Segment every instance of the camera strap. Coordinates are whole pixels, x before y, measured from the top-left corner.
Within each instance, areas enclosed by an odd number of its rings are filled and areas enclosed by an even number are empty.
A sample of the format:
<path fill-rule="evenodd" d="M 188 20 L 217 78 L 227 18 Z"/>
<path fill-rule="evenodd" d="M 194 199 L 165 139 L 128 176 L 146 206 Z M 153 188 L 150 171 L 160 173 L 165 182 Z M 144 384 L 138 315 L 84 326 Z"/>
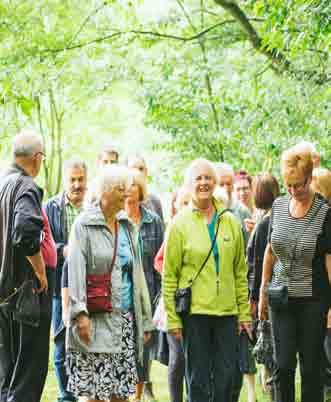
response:
<path fill-rule="evenodd" d="M 231 212 L 231 210 L 229 209 L 224 209 L 224 210 L 220 212 L 217 216 L 217 224 L 215 234 L 212 242 L 211 247 L 206 257 L 197 273 L 194 276 L 189 282 L 189 283 L 188 287 L 192 287 L 193 284 L 200 274 L 206 265 L 207 261 L 208 261 L 216 243 L 219 229 L 221 217 L 227 212 Z"/>

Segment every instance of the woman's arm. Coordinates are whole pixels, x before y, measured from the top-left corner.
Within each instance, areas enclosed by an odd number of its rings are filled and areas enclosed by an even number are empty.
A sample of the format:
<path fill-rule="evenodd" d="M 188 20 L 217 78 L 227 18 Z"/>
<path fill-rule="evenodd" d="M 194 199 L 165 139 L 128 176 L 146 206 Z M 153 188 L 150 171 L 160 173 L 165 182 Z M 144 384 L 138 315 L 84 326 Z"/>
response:
<path fill-rule="evenodd" d="M 331 254 L 326 254 L 325 257 L 325 264 L 327 272 L 329 283 L 329 292 L 331 292 Z M 328 314 L 327 319 L 327 328 L 330 329 L 331 327 L 331 306 L 329 306 Z M 331 300 L 331 295 L 330 298 Z"/>
<path fill-rule="evenodd" d="M 88 312 L 87 307 L 86 279 L 88 247 L 88 243 L 87 239 L 88 233 L 85 227 L 82 226 L 79 221 L 76 221 L 73 226 L 70 236 L 69 242 L 68 265 L 68 279 L 69 301 L 69 316 L 70 322 L 75 322 L 77 327 L 77 331 L 80 338 L 84 343 L 89 344 L 91 339 L 91 323 Z"/>
<path fill-rule="evenodd" d="M 183 252 L 182 237 L 175 223 L 171 223 L 165 241 L 165 250 L 162 283 L 162 293 L 164 300 L 167 317 L 167 324 L 169 332 L 172 332 L 179 340 L 181 336 L 182 320 L 177 314 L 175 310 L 175 301 L 174 297 L 178 286 L 183 260 Z"/>
<path fill-rule="evenodd" d="M 259 316 L 260 320 L 267 320 L 267 303 L 266 290 L 272 276 L 273 271 L 273 267 L 276 260 L 276 257 L 273 252 L 270 243 L 268 243 L 264 254 L 263 265 L 261 285 L 260 289 L 259 306 Z"/>
<path fill-rule="evenodd" d="M 259 297 L 259 293 L 261 285 L 262 280 L 263 264 L 264 255 L 268 242 L 268 231 L 269 221 L 268 217 L 261 221 L 258 225 L 255 232 L 256 240 L 254 246 L 254 259 L 253 263 L 254 275 L 252 286 L 252 299 L 258 302 Z"/>

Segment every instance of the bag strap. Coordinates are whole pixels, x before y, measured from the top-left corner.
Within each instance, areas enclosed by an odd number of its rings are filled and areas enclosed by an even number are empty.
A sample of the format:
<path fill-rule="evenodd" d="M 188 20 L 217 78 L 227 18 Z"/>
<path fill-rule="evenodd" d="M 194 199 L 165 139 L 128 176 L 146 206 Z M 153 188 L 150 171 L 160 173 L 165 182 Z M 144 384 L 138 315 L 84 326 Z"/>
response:
<path fill-rule="evenodd" d="M 114 250 L 110 268 L 109 270 L 109 274 L 111 274 L 115 264 L 118 248 L 118 243 L 119 231 L 118 226 L 118 222 L 116 219 L 115 224 L 115 233 L 114 246 Z M 87 228 L 87 243 L 88 241 L 87 250 L 87 264 L 91 263 L 92 267 L 94 264 L 93 255 L 92 251 L 92 247 L 88 226 Z"/>
<path fill-rule="evenodd" d="M 110 275 L 114 267 L 117 254 L 118 248 L 118 241 L 119 233 L 118 222 L 119 221 L 115 220 L 115 234 L 114 245 L 114 249 L 113 256 L 110 268 Z"/>
<path fill-rule="evenodd" d="M 189 285 L 188 287 L 192 287 L 193 284 L 200 274 L 206 265 L 206 264 L 209 259 L 214 247 L 216 242 L 220 224 L 221 217 L 227 212 L 231 212 L 231 210 L 229 209 L 225 209 L 217 215 L 217 225 L 215 234 L 212 242 L 211 247 L 205 259 L 200 268 L 193 278 L 190 280 Z"/>

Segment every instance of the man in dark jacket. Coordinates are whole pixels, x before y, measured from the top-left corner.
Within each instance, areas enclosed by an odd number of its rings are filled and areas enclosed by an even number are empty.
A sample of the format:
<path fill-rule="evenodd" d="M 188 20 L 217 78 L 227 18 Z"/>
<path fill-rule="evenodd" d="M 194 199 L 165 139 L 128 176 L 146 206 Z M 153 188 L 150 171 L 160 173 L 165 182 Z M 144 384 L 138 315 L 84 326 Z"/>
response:
<path fill-rule="evenodd" d="M 56 244 L 57 254 L 57 263 L 55 283 L 55 289 L 53 297 L 53 311 L 52 315 L 54 336 L 54 368 L 58 383 L 60 394 L 58 402 L 76 401 L 75 397 L 66 390 L 68 378 L 66 373 L 65 362 L 65 329 L 62 317 L 61 280 L 63 267 L 67 253 L 67 247 L 68 239 L 73 222 L 77 215 L 81 212 L 83 200 L 86 192 L 87 176 L 87 167 L 84 161 L 78 158 L 74 158 L 64 163 L 64 191 L 49 200 L 45 207 L 54 240 Z"/>
<path fill-rule="evenodd" d="M 42 190 L 35 183 L 33 179 L 37 176 L 40 170 L 44 153 L 43 143 L 40 136 L 32 132 L 23 132 L 14 137 L 13 148 L 13 155 L 14 163 L 2 175 L 0 179 L 0 325 L 0 402 L 38 402 L 41 398 L 43 385 L 40 380 L 43 375 L 44 368 L 40 366 L 40 346 L 45 335 L 42 330 L 38 319 L 29 324 L 18 316 L 14 300 L 22 288 L 22 284 L 29 280 L 35 281 L 40 295 L 47 291 L 48 284 L 44 262 L 40 250 L 40 244 L 43 222 L 41 211 Z"/>

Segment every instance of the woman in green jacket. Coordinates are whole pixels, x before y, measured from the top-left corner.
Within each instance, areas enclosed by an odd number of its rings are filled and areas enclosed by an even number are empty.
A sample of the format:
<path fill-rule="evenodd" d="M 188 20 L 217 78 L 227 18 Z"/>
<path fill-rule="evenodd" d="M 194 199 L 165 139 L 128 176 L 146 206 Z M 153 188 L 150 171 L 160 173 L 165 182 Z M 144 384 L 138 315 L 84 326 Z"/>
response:
<path fill-rule="evenodd" d="M 187 184 L 191 187 L 192 201 L 190 207 L 182 209 L 170 224 L 166 239 L 163 282 L 163 294 L 168 320 L 168 329 L 171 334 L 183 342 L 187 372 L 188 392 L 190 402 L 208 401 L 212 394 L 215 401 L 231 401 L 238 337 L 238 327 L 250 334 L 250 316 L 248 302 L 247 268 L 245 263 L 243 235 L 239 224 L 234 216 L 229 212 L 222 213 L 222 206 L 212 197 L 217 178 L 212 163 L 204 159 L 197 159 L 191 163 L 187 173 Z M 204 267 L 192 285 L 192 300 L 189 314 L 178 316 L 175 306 L 175 290 L 188 287 L 209 253 L 214 242 L 214 247 Z M 212 241 L 216 235 L 216 242 Z"/>

